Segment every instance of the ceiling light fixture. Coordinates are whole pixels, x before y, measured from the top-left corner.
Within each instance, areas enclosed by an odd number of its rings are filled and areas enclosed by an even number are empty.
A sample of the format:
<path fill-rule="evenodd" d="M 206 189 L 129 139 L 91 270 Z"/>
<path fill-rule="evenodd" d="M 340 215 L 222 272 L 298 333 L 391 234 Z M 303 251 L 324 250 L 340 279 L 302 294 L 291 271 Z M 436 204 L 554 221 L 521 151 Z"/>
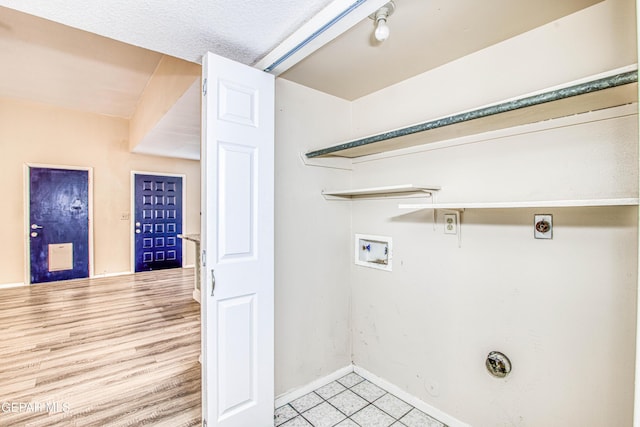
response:
<path fill-rule="evenodd" d="M 385 41 L 389 37 L 390 31 L 387 21 L 388 17 L 392 15 L 395 10 L 395 5 L 394 1 L 390 1 L 383 6 L 379 9 L 373 14 L 368 17 L 374 21 L 375 25 L 374 35 L 375 39 L 381 42 Z"/>

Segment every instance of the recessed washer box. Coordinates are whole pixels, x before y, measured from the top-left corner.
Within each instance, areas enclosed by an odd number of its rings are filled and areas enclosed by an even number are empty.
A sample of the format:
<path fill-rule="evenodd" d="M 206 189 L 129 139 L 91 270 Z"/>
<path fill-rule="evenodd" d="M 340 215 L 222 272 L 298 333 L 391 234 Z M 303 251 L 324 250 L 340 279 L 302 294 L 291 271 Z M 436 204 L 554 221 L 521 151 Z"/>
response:
<path fill-rule="evenodd" d="M 385 236 L 355 234 L 355 264 L 363 266 L 388 271 L 392 271 L 392 238 Z"/>

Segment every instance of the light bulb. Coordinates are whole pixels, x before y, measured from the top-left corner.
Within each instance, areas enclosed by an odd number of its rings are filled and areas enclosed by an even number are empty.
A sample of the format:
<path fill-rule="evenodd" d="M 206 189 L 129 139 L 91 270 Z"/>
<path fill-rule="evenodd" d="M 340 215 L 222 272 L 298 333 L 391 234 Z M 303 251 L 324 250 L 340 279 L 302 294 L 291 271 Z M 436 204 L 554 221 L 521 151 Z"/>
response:
<path fill-rule="evenodd" d="M 368 17 L 373 20 L 375 24 L 374 37 L 378 42 L 382 42 L 389 38 L 390 31 L 388 24 L 387 26 L 387 21 L 388 17 L 392 15 L 395 10 L 395 4 L 393 0 L 391 0 L 379 9 Z"/>
<path fill-rule="evenodd" d="M 386 20 L 385 18 L 379 18 L 377 21 L 376 29 L 375 30 L 374 35 L 376 39 L 377 40 L 381 42 L 385 41 L 389 36 L 390 32 L 389 26 L 387 25 Z"/>

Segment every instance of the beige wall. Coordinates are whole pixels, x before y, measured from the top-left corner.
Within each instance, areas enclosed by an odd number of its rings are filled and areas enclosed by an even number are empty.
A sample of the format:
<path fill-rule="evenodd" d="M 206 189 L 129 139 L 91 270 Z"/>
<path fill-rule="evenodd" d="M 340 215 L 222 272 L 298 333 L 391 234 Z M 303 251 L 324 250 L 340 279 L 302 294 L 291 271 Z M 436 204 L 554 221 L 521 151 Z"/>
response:
<path fill-rule="evenodd" d="M 321 188 L 344 188 L 350 186 L 350 172 L 306 166 L 301 161 L 300 154 L 330 138 L 345 138 L 349 131 L 350 103 L 278 78 L 276 82 L 275 195 L 275 329 L 276 396 L 306 384 L 346 366 L 351 363 L 350 312 L 350 231 L 350 207 L 348 202 L 327 203 L 320 194 Z"/>
<path fill-rule="evenodd" d="M 25 241 L 23 168 L 26 163 L 93 167 L 94 221 L 94 253 L 95 275 L 130 272 L 130 220 L 121 220 L 121 214 L 130 212 L 131 170 L 187 174 L 186 200 L 187 204 L 186 223 L 186 232 L 198 234 L 200 225 L 199 212 L 200 195 L 199 162 L 156 157 L 129 153 L 129 129 L 127 120 L 6 99 L 0 99 L 0 147 L 2 154 L 0 173 L 1 182 L 10 183 L 5 192 L 3 208 L 0 212 L 0 237 L 4 243 L 0 260 L 0 284 L 24 282 L 24 245 Z M 194 264 L 192 248 L 187 244 L 187 264 Z"/>

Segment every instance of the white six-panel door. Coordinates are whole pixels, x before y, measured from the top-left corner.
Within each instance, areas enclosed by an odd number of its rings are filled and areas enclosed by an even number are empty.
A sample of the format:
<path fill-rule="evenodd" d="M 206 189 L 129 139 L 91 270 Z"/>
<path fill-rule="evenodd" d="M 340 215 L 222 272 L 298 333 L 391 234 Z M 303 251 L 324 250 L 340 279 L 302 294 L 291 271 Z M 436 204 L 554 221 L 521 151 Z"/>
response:
<path fill-rule="evenodd" d="M 273 426 L 274 400 L 274 218 L 274 79 L 272 75 L 209 53 L 203 58 L 202 189 L 202 226 L 203 272 L 202 276 L 203 418 L 209 427 L 262 427 Z"/>

